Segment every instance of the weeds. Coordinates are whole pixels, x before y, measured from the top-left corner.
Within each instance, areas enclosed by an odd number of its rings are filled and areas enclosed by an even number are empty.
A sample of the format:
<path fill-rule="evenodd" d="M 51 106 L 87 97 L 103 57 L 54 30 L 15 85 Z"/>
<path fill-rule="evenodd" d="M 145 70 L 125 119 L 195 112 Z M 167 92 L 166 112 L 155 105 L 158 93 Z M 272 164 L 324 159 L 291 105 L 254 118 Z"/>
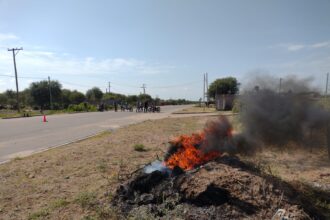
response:
<path fill-rule="evenodd" d="M 89 216 L 85 216 L 81 219 L 84 220 L 96 220 L 96 218 L 92 216 L 88 215 Z"/>
<path fill-rule="evenodd" d="M 96 194 L 93 192 L 83 192 L 79 194 L 78 194 L 75 199 L 75 202 L 81 206 L 83 208 L 90 208 L 94 206 L 97 202 L 96 198 Z"/>
<path fill-rule="evenodd" d="M 108 167 L 105 161 L 103 159 L 102 162 L 101 160 L 97 166 L 97 168 L 101 173 L 105 173 Z"/>
<path fill-rule="evenodd" d="M 146 147 L 142 144 L 135 144 L 133 147 L 135 151 L 142 152 L 143 152 L 147 151 Z"/>
<path fill-rule="evenodd" d="M 46 207 L 46 209 L 43 209 L 29 215 L 28 219 L 30 220 L 34 220 L 43 219 L 47 216 L 49 215 L 49 211 Z"/>
<path fill-rule="evenodd" d="M 52 202 L 50 206 L 52 209 L 55 209 L 67 206 L 69 203 L 67 200 L 61 198 L 59 199 L 58 199 Z"/>
<path fill-rule="evenodd" d="M 13 157 L 13 161 L 17 161 L 22 160 L 22 158 L 18 156 L 17 155 L 14 159 Z"/>

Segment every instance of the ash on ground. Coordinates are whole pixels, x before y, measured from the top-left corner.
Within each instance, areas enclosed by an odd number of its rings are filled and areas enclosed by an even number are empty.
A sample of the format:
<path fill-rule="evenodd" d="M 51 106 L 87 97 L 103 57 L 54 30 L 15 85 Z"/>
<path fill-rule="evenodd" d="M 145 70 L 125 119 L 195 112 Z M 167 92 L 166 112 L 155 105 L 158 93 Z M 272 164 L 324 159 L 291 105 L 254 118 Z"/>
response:
<path fill-rule="evenodd" d="M 300 194 L 288 184 L 274 177 L 262 173 L 252 166 L 244 163 L 233 157 L 223 156 L 200 167 L 190 171 L 179 173 L 172 177 L 168 172 L 156 171 L 150 173 L 146 173 L 142 170 L 135 172 L 133 176 L 119 187 L 112 201 L 112 205 L 117 207 L 123 216 L 128 218 L 133 217 L 136 219 L 196 219 L 200 220 L 213 219 L 272 219 L 276 212 L 282 212 L 282 217 L 286 217 L 286 219 L 325 219 L 304 196 Z"/>

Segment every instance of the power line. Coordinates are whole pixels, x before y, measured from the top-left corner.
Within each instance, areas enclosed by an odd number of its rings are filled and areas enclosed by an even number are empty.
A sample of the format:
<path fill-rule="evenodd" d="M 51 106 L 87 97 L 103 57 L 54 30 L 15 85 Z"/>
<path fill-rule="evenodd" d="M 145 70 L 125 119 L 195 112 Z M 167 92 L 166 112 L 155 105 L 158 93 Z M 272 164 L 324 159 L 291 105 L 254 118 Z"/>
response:
<path fill-rule="evenodd" d="M 149 87 L 147 88 L 154 89 L 159 89 L 172 88 L 186 86 L 196 84 L 200 82 L 198 81 L 192 81 L 186 83 L 170 85 L 160 86 L 155 86 Z M 109 82 L 108 83 L 108 87 L 107 89 L 109 93 L 111 86 L 111 84 L 114 85 L 121 87 L 137 88 L 143 88 L 144 83 L 142 86 L 136 86 L 128 84 L 123 83 Z M 81 84 L 67 81 L 59 80 L 60 82 L 71 85 L 83 87 L 91 87 L 91 85 Z M 44 80 L 48 80 L 48 78 L 37 77 L 31 76 L 18 76 L 19 79 L 27 79 Z M 13 78 L 16 77 L 11 75 L 0 74 L 0 77 L 4 77 Z"/>
<path fill-rule="evenodd" d="M 16 78 L 23 79 L 38 79 L 45 80 L 48 78 L 41 78 L 35 77 L 23 76 L 19 76 Z M 15 76 L 10 75 L 0 74 L 0 76 L 4 77 L 15 78 Z"/>
<path fill-rule="evenodd" d="M 83 87 L 89 87 L 90 89 L 91 85 L 86 85 L 74 83 L 70 82 L 64 81 L 61 80 L 60 82 L 71 85 Z"/>
<path fill-rule="evenodd" d="M 167 88 L 180 87 L 190 85 L 196 84 L 201 82 L 199 81 L 194 81 L 192 82 L 181 84 L 172 85 L 166 86 L 158 86 L 148 87 L 151 88 Z"/>

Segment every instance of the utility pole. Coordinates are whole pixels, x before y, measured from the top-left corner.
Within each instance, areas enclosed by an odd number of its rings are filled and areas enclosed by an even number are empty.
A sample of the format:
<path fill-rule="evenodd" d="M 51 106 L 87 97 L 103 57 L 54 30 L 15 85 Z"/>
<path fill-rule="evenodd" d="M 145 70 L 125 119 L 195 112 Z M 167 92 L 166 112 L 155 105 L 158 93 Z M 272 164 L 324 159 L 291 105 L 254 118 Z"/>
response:
<path fill-rule="evenodd" d="M 206 99 L 207 102 L 209 102 L 208 89 L 208 73 L 204 73 L 203 89 L 203 101 L 204 103 Z"/>
<path fill-rule="evenodd" d="M 282 87 L 282 78 L 280 78 L 279 87 L 279 95 L 281 93 Z"/>
<path fill-rule="evenodd" d="M 110 93 L 110 89 L 111 85 L 110 87 L 110 82 L 108 82 L 108 93 Z"/>
<path fill-rule="evenodd" d="M 143 84 L 141 88 L 143 88 L 143 94 L 147 94 L 145 93 L 146 85 L 147 84 Z"/>
<path fill-rule="evenodd" d="M 203 103 L 205 103 L 205 80 L 206 82 L 205 72 L 204 74 L 203 77 L 204 75 L 203 84 Z"/>
<path fill-rule="evenodd" d="M 326 85 L 325 92 L 325 96 L 327 96 L 328 89 L 329 77 L 329 73 L 327 73 Z"/>
<path fill-rule="evenodd" d="M 51 86 L 50 77 L 48 76 L 49 91 L 50 103 L 50 107 L 51 111 L 53 108 L 52 97 L 51 90 Z"/>
<path fill-rule="evenodd" d="M 22 48 L 22 46 L 21 48 L 16 48 L 8 49 L 8 51 L 12 51 L 13 56 L 14 68 L 15 72 L 16 86 L 16 92 L 17 104 L 17 108 L 18 112 L 20 112 L 19 97 L 18 81 L 17 72 L 16 64 L 16 60 L 15 58 L 19 51 L 24 49 Z"/>
<path fill-rule="evenodd" d="M 208 73 L 206 73 L 206 92 L 205 96 L 206 94 L 207 104 L 209 101 L 208 88 Z"/>

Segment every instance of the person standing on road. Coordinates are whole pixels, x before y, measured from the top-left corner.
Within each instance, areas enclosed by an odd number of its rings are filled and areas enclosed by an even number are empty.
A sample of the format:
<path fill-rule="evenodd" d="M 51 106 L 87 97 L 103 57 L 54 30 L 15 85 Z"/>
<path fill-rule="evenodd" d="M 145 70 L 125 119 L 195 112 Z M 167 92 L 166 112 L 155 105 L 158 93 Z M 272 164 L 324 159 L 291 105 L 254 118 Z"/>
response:
<path fill-rule="evenodd" d="M 148 110 L 148 101 L 146 100 L 144 104 L 144 112 L 147 112 Z"/>

